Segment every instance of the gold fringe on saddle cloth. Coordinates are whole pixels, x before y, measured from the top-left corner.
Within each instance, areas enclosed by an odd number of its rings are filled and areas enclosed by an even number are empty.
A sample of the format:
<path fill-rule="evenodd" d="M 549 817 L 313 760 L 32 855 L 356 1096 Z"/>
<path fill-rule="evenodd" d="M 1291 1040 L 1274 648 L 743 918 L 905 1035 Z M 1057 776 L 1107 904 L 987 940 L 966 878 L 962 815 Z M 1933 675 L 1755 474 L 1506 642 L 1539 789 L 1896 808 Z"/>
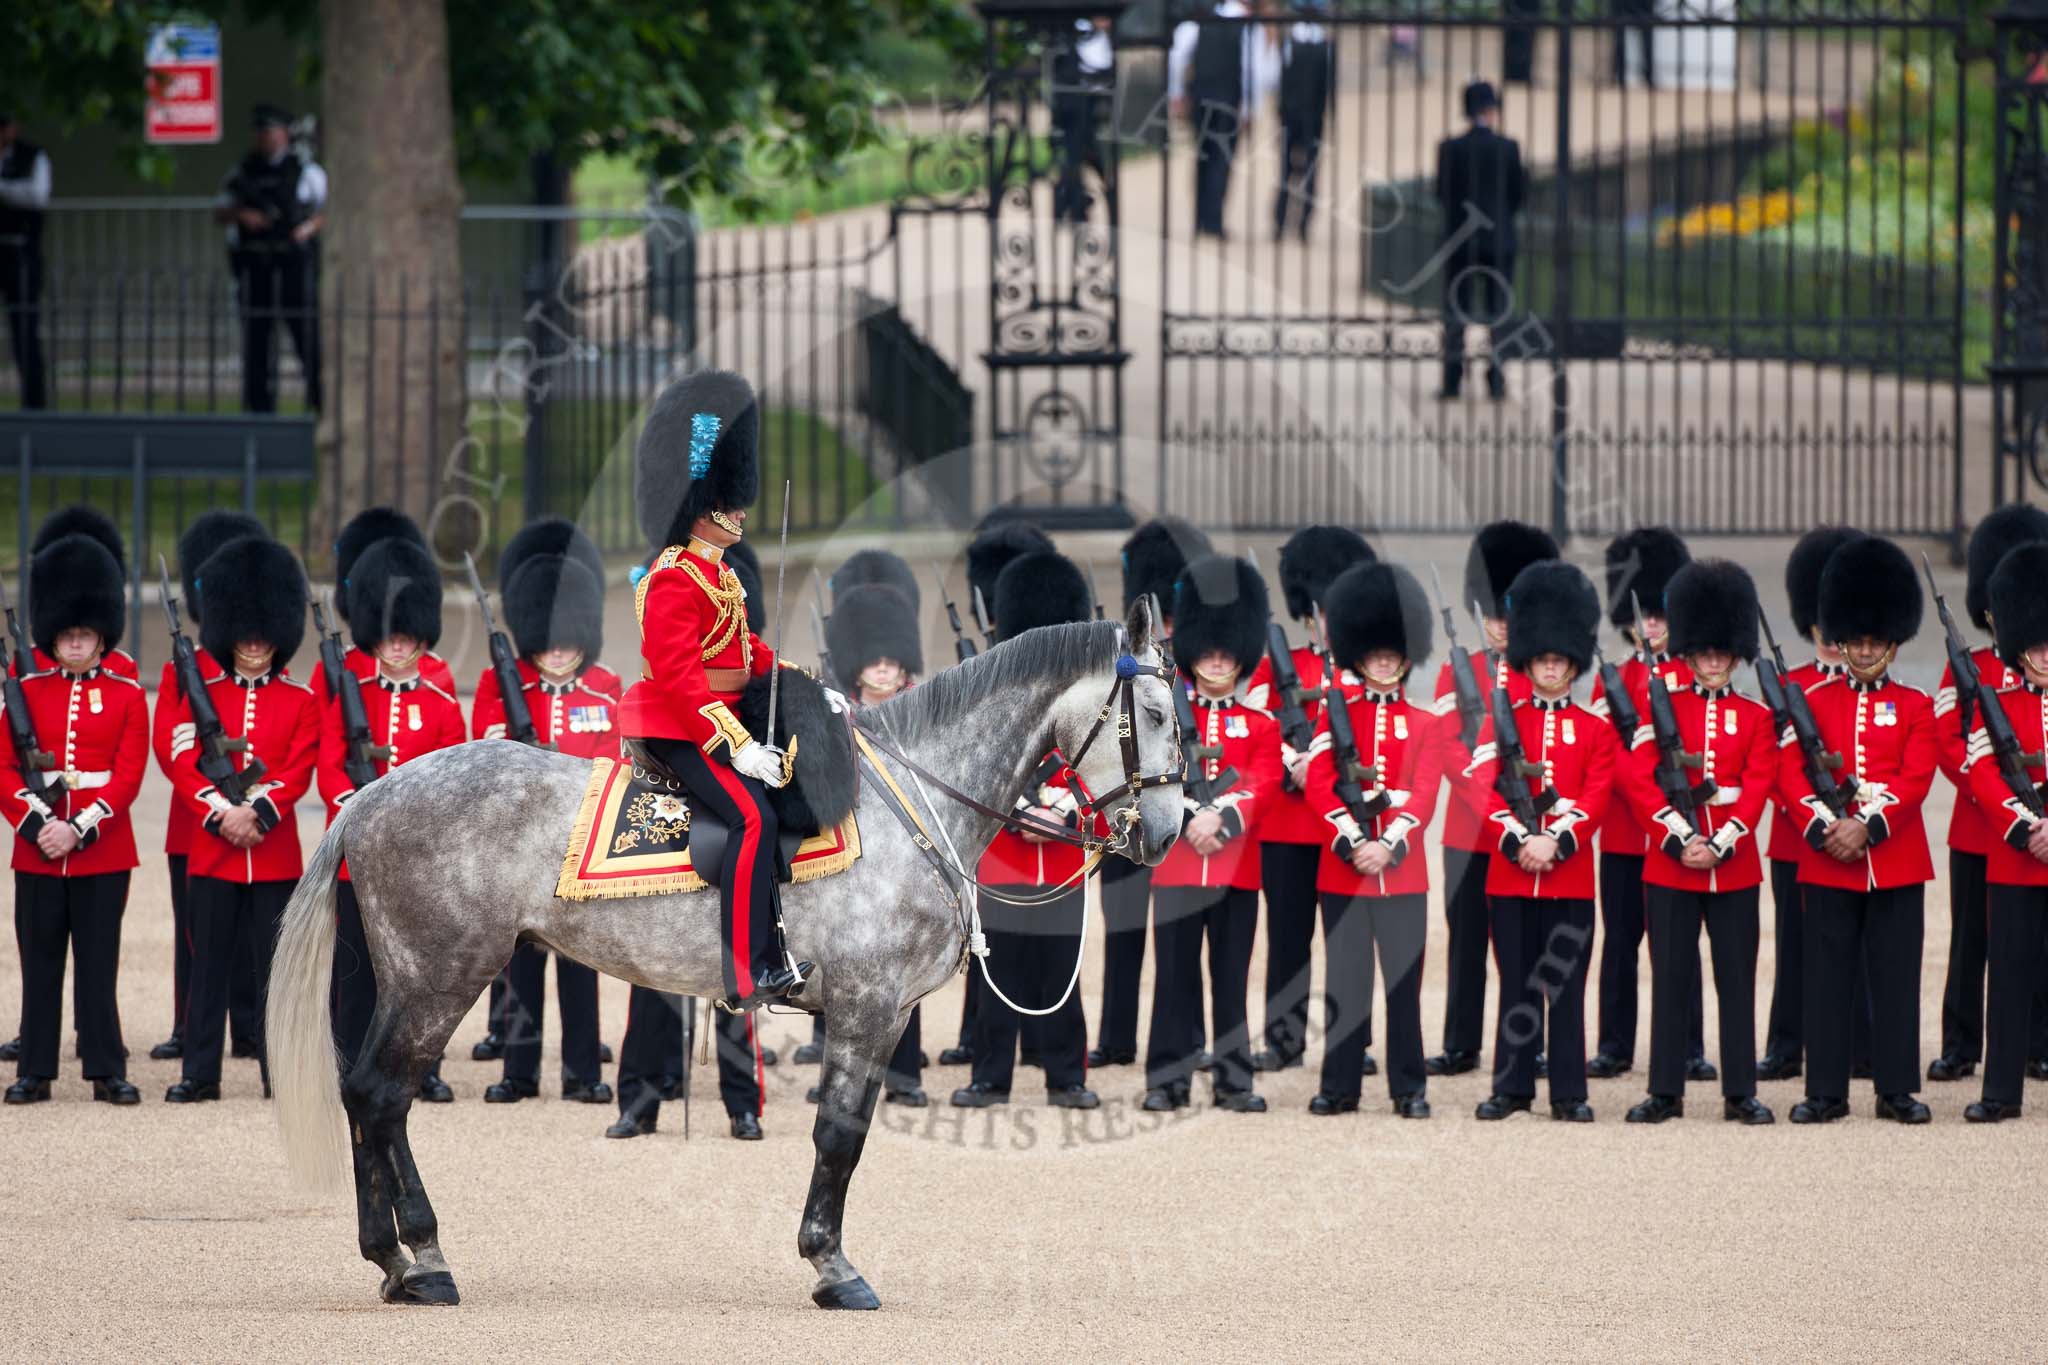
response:
<path fill-rule="evenodd" d="M 572 901 L 621 898 L 702 890 L 710 885 L 693 869 L 688 850 L 689 809 L 682 796 L 636 780 L 632 764 L 599 757 L 594 764 L 567 843 L 555 896 Z M 861 857 L 860 837 L 854 816 L 850 814 L 835 828 L 805 839 L 790 862 L 794 881 L 802 884 L 849 869 Z"/>

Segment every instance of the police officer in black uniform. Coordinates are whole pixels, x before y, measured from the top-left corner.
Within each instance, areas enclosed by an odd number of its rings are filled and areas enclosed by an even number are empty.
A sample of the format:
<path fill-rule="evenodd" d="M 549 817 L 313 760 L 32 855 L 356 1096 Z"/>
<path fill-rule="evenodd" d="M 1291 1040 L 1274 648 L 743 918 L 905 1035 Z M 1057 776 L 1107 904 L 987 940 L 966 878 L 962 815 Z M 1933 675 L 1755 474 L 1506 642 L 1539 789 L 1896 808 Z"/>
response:
<path fill-rule="evenodd" d="M 1224 205 L 1233 160 L 1241 137 L 1248 130 L 1258 94 L 1259 42 L 1266 41 L 1253 24 L 1203 22 L 1189 19 L 1176 27 L 1169 56 L 1168 89 L 1174 115 L 1190 119 L 1196 142 L 1196 195 L 1195 234 L 1224 237 Z M 1240 0 L 1216 0 L 1206 19 L 1243 19 L 1251 13 Z"/>
<path fill-rule="evenodd" d="M 41 234 L 51 186 L 50 160 L 41 148 L 21 137 L 14 115 L 0 111 L 0 303 L 5 305 L 12 352 L 19 377 L 22 408 L 39 410 L 47 405 L 46 377 L 40 337 L 40 302 L 43 280 Z"/>
<path fill-rule="evenodd" d="M 281 320 L 290 334 L 305 377 L 306 406 L 313 411 L 321 407 L 320 356 L 318 346 L 318 234 L 323 226 L 328 183 L 323 168 L 291 150 L 288 113 L 274 105 L 258 104 L 252 112 L 253 147 L 224 180 L 215 208 L 216 219 L 229 225 L 229 259 L 238 295 L 243 341 L 243 402 L 246 412 L 276 411 L 276 379 L 272 359 L 276 324 Z"/>

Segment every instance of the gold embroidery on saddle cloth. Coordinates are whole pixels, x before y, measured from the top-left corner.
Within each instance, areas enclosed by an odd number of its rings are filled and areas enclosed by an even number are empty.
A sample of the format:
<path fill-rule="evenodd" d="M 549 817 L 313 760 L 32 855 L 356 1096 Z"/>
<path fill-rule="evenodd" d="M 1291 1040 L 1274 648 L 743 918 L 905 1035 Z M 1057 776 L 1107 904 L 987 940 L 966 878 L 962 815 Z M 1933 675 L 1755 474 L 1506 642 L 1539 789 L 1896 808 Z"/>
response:
<path fill-rule="evenodd" d="M 673 844 L 686 834 L 690 825 L 690 811 L 683 799 L 673 794 L 644 791 L 632 797 L 627 804 L 622 818 L 626 828 L 618 832 L 613 841 L 611 851 L 615 855 L 625 853 L 639 846 L 643 838 L 654 844 Z"/>
<path fill-rule="evenodd" d="M 632 828 L 636 802 L 645 795 L 668 795 L 687 809 L 687 803 L 673 794 L 653 793 L 633 783 L 632 765 L 601 757 L 595 761 L 568 838 L 555 896 L 576 902 L 703 890 L 709 887 L 690 864 L 683 830 L 661 840 L 650 827 L 633 845 L 620 847 L 622 834 Z M 861 839 L 855 818 L 850 814 L 836 827 L 804 840 L 791 860 L 792 879 L 799 884 L 840 873 L 853 865 L 861 855 Z"/>

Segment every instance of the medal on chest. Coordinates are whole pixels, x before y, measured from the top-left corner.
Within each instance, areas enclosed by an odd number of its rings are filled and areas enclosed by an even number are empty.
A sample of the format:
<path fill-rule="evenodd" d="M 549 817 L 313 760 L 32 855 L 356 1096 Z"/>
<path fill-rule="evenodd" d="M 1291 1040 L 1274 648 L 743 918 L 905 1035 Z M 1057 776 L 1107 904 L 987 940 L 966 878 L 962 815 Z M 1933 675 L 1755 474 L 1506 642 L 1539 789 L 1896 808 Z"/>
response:
<path fill-rule="evenodd" d="M 1889 727 L 1896 726 L 1898 722 L 1896 703 L 1887 700 L 1877 702 L 1873 710 L 1872 723 L 1878 727 Z"/>
<path fill-rule="evenodd" d="M 1574 719 L 1568 716 L 1562 719 L 1561 726 L 1562 743 L 1569 746 L 1576 744 L 1576 733 Z"/>
<path fill-rule="evenodd" d="M 1225 738 L 1249 738 L 1249 733 L 1248 719 L 1241 715 L 1230 715 L 1225 718 L 1223 730 Z"/>
<path fill-rule="evenodd" d="M 1731 708 L 1720 716 L 1720 726 L 1724 734 L 1733 735 L 1737 732 L 1737 712 Z"/>
<path fill-rule="evenodd" d="M 604 733 L 612 729 L 608 708 L 602 705 L 570 707 L 569 718 L 569 728 L 572 733 Z"/>
<path fill-rule="evenodd" d="M 102 713 L 104 708 L 101 688 L 93 687 L 87 690 L 88 706 L 91 713 L 96 715 Z"/>
<path fill-rule="evenodd" d="M 408 703 L 406 710 L 407 729 L 411 731 L 420 731 L 423 727 L 423 722 L 420 706 L 416 703 Z"/>
<path fill-rule="evenodd" d="M 1406 740 L 1408 736 L 1408 728 L 1405 715 L 1397 714 L 1393 721 L 1393 736 L 1399 740 Z"/>

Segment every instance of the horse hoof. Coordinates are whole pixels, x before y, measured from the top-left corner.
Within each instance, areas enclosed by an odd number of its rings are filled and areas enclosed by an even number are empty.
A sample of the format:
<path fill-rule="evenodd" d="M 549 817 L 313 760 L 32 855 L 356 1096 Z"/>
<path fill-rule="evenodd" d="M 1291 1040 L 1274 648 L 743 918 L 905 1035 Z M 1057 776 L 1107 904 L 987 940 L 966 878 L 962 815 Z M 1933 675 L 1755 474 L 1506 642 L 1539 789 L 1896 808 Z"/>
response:
<path fill-rule="evenodd" d="M 459 1294 L 452 1274 L 444 1270 L 421 1270 L 416 1266 L 403 1277 L 397 1302 L 416 1305 L 439 1306 L 453 1306 L 459 1303 Z"/>
<path fill-rule="evenodd" d="M 835 1310 L 860 1310 L 871 1311 L 880 1308 L 879 1299 L 863 1277 L 856 1275 L 849 1279 L 831 1284 L 820 1283 L 813 1291 L 814 1302 L 821 1308 Z"/>

